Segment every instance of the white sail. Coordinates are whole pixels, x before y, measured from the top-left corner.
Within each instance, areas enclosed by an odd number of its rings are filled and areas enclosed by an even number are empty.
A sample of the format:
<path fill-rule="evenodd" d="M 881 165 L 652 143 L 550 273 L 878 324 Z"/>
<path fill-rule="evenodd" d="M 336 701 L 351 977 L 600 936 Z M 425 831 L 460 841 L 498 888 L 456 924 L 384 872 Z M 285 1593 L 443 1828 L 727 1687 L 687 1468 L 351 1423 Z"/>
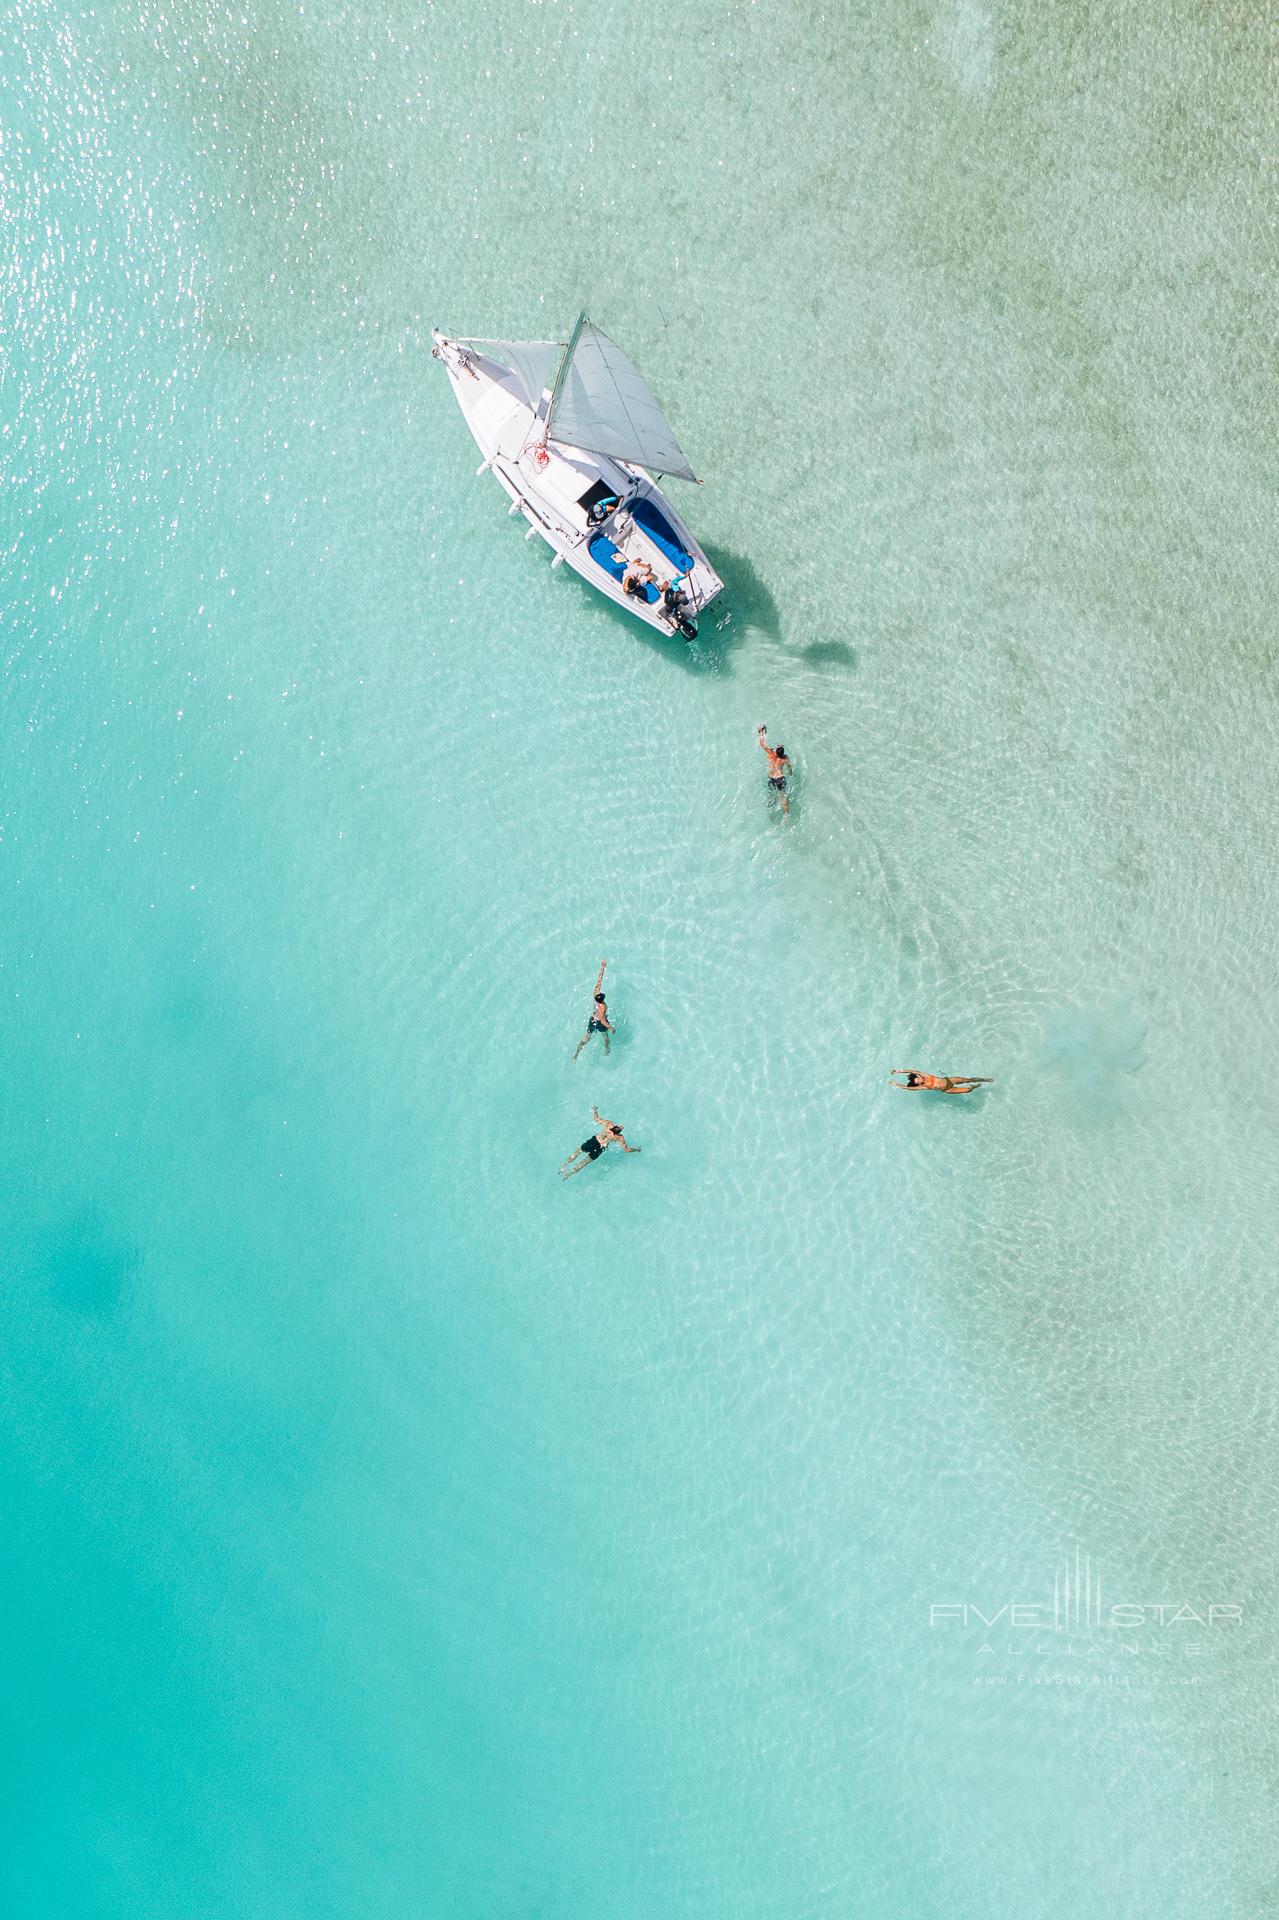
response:
<path fill-rule="evenodd" d="M 489 356 L 509 368 L 516 376 L 532 409 L 536 411 L 542 395 L 565 349 L 566 342 L 485 340 L 471 339 L 462 344 L 478 347 Z"/>
<path fill-rule="evenodd" d="M 626 355 L 582 314 L 555 386 L 547 420 L 547 436 L 574 446 L 636 463 L 659 473 L 697 480 L 646 381 Z"/>

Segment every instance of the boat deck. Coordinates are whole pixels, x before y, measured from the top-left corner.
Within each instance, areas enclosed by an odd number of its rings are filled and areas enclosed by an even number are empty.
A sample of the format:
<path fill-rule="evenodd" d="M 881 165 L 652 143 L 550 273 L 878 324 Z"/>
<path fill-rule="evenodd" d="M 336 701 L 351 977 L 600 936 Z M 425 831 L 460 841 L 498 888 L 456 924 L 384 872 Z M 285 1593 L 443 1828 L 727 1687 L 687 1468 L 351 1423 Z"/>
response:
<path fill-rule="evenodd" d="M 661 587 L 670 580 L 684 585 L 687 612 L 695 614 L 722 590 L 722 583 L 659 488 L 644 472 L 599 453 L 583 453 L 560 442 L 540 447 L 547 396 L 532 410 L 512 373 L 471 349 L 461 352 L 437 335 L 461 408 L 489 469 L 508 495 L 512 513 L 519 511 L 567 563 L 631 612 L 666 634 L 676 625 L 661 604 Z M 625 595 L 620 583 L 628 561 L 647 561 L 655 577 L 642 594 Z M 592 522 L 587 509 L 613 492 L 621 506 L 603 522 Z"/>
<path fill-rule="evenodd" d="M 642 596 L 651 606 L 660 600 L 660 587 L 669 580 L 681 581 L 691 572 L 695 561 L 680 545 L 674 532 L 649 498 L 639 497 L 623 503 L 619 511 L 599 528 L 588 543 L 591 556 L 619 584 L 628 563 L 637 560 L 645 561 L 653 569 L 657 584 L 648 584 Z"/>

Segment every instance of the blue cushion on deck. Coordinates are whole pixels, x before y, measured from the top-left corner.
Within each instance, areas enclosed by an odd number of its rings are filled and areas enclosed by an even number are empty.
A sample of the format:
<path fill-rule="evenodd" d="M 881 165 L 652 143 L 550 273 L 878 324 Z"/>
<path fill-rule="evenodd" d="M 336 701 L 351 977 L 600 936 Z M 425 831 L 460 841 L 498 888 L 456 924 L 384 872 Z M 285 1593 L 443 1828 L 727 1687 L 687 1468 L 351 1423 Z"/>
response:
<path fill-rule="evenodd" d="M 636 523 L 641 527 L 661 550 L 679 574 L 688 574 L 694 564 L 691 556 L 682 549 L 674 532 L 653 502 L 647 498 L 629 504 L 627 509 Z"/>
<path fill-rule="evenodd" d="M 625 571 L 626 563 L 611 540 L 602 534 L 596 534 L 589 543 L 590 554 L 611 576 L 619 584 Z M 656 603 L 660 596 L 657 588 L 650 584 L 644 587 L 643 596 L 650 605 Z"/>

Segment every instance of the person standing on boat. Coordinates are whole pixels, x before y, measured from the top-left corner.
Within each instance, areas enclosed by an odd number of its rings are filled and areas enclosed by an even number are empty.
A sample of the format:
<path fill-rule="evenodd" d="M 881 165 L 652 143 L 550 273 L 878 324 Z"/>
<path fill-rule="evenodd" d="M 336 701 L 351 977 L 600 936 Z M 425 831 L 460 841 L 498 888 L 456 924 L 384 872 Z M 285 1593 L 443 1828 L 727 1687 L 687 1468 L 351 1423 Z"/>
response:
<path fill-rule="evenodd" d="M 968 1094 L 981 1085 L 994 1083 L 992 1077 L 950 1076 L 927 1074 L 909 1068 L 893 1069 L 889 1081 L 899 1090 L 922 1090 L 935 1091 L 946 1094 Z M 898 1081 L 892 1077 L 898 1074 L 905 1075 L 904 1081 Z"/>
<path fill-rule="evenodd" d="M 601 963 L 593 994 L 593 1006 L 588 1021 L 588 1026 L 572 1057 L 574 1063 L 580 1053 L 588 1044 L 595 1032 L 602 1034 L 606 1056 L 610 1051 L 610 1036 L 615 1030 L 609 1019 L 605 996 L 602 989 L 605 971 L 608 963 L 606 957 Z"/>
<path fill-rule="evenodd" d="M 641 1149 L 626 1143 L 621 1124 L 605 1119 L 600 1115 L 597 1107 L 593 1107 L 592 1112 L 598 1124 L 597 1132 L 585 1140 L 582 1144 L 562 1165 L 559 1171 L 561 1179 L 569 1178 L 600 1157 L 612 1144 L 620 1145 L 625 1153 L 639 1153 Z"/>
<path fill-rule="evenodd" d="M 787 774 L 793 772 L 793 765 L 786 753 L 784 746 L 771 747 L 766 740 L 766 727 L 761 723 L 758 729 L 759 744 L 766 756 L 768 764 L 768 781 L 770 792 L 770 805 L 773 795 L 780 799 L 783 816 L 789 818 L 789 797 L 787 789 Z"/>

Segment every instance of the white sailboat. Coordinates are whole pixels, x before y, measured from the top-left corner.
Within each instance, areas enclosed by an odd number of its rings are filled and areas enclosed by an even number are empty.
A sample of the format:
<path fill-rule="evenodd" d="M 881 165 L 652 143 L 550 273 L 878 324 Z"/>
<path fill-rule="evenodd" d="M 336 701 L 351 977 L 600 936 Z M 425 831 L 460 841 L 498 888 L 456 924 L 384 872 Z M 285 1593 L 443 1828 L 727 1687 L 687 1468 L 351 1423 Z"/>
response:
<path fill-rule="evenodd" d="M 510 513 L 528 521 L 527 539 L 539 534 L 554 551 L 553 568 L 566 562 L 595 588 L 661 633 L 695 639 L 697 617 L 723 589 L 723 582 L 652 474 L 697 479 L 639 369 L 582 313 L 568 341 L 512 341 L 451 338 L 433 329 L 433 353 L 444 365 L 466 422 L 484 457 L 479 472 L 491 471 L 511 499 Z"/>

